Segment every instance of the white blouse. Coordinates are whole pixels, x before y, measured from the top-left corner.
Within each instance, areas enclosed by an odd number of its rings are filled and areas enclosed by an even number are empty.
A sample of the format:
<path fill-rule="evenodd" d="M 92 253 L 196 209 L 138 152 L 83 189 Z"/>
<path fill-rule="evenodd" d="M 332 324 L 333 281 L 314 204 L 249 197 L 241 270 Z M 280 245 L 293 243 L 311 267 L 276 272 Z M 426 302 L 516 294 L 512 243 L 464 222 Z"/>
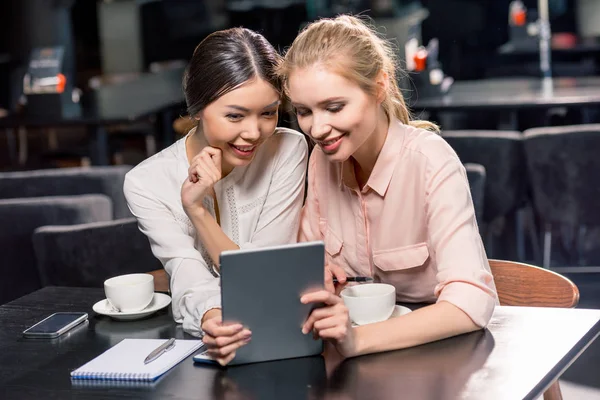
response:
<path fill-rule="evenodd" d="M 183 324 L 184 331 L 197 336 L 201 336 L 200 321 L 206 311 L 220 307 L 220 280 L 214 271 L 212 260 L 197 235 L 194 227 L 184 211 L 180 195 L 182 184 L 188 176 L 189 163 L 185 146 L 186 136 L 167 148 L 142 162 L 125 176 L 124 192 L 129 208 L 138 221 L 139 228 L 149 239 L 153 253 L 159 259 L 170 276 L 170 286 L 173 299 L 172 308 L 175 321 Z M 306 140 L 302 134 L 286 128 L 277 128 L 273 136 L 259 147 L 253 161 L 245 167 L 236 167 L 231 173 L 215 184 L 214 188 L 220 212 L 221 227 L 226 235 L 241 248 L 261 247 L 296 242 L 305 187 L 305 179 L 308 151 Z M 205 208 L 214 216 L 214 204 L 210 195 L 204 199 Z"/>

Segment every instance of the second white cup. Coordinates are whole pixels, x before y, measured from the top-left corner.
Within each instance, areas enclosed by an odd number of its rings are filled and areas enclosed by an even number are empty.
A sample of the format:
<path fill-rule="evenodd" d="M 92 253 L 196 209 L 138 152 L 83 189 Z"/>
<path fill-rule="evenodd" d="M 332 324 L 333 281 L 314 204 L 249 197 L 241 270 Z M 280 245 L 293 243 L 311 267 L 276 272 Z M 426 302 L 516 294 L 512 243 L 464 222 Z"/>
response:
<path fill-rule="evenodd" d="M 396 298 L 395 286 L 381 283 L 371 283 L 352 286 L 345 289 L 340 294 L 345 304 L 349 311 L 349 316 L 354 323 L 361 325 L 384 321 L 388 319 L 392 314 L 394 310 Z"/>

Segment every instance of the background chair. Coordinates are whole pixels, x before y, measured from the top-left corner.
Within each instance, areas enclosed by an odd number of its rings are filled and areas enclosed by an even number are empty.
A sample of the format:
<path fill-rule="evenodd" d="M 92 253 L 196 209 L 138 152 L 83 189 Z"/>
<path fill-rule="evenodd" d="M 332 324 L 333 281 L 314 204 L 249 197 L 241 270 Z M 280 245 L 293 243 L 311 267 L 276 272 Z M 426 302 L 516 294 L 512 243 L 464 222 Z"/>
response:
<path fill-rule="evenodd" d="M 600 196 L 600 187 L 597 176 L 600 169 L 600 158 L 597 150 L 600 146 L 600 124 L 529 129 L 524 132 L 524 146 L 526 154 L 528 171 L 535 211 L 540 221 L 544 236 L 543 266 L 548 269 L 554 260 L 558 264 L 577 265 L 596 264 L 600 263 L 600 247 L 597 243 L 600 239 L 600 214 L 598 207 Z"/>
<path fill-rule="evenodd" d="M 36 229 L 33 235 L 33 245 L 38 263 L 37 264 L 42 286 L 103 287 L 104 280 L 117 275 L 140 272 L 148 272 L 162 267 L 161 263 L 153 256 L 148 239 L 138 228 L 136 218 L 130 218 L 111 221 L 67 226 L 44 226 Z"/>
<path fill-rule="evenodd" d="M 484 194 L 486 178 L 486 172 L 484 167 L 479 164 L 468 164 L 470 163 L 464 165 L 466 170 L 475 210 L 476 218 L 479 226 L 481 226 L 483 221 L 484 201 Z"/>
<path fill-rule="evenodd" d="M 554 272 L 526 264 L 516 262 L 490 259 L 489 261 L 501 305 L 516 306 L 573 308 L 579 303 L 579 291 L 576 285 L 567 278 Z M 561 390 L 557 379 L 544 394 L 544 400 L 562 400 Z"/>
<path fill-rule="evenodd" d="M 107 167 L 96 167 L 68 168 L 15 172 L 0 173 L 0 199 L 25 198 L 52 196 L 66 196 L 88 194 L 103 194 L 109 197 L 112 202 L 114 214 L 113 219 L 132 217 L 127 205 L 123 192 L 124 175 L 130 170 L 132 166 L 109 166 Z"/>
<path fill-rule="evenodd" d="M 35 229 L 44 225 L 66 225 L 111 220 L 113 214 L 111 200 L 105 195 L 83 195 L 81 196 L 62 196 L 41 198 L 0 200 L 0 252 L 2 259 L 0 266 L 0 304 L 4 303 L 39 289 L 41 285 L 33 250 L 32 235 Z"/>
<path fill-rule="evenodd" d="M 442 136 L 456 152 L 463 163 L 473 163 L 482 165 L 485 169 L 486 174 L 485 183 L 485 202 L 481 227 L 488 255 L 521 260 L 526 259 L 523 225 L 522 220 L 515 224 L 517 210 L 525 205 L 527 184 L 526 175 L 526 167 L 522 143 L 522 134 L 514 131 L 443 131 Z"/>

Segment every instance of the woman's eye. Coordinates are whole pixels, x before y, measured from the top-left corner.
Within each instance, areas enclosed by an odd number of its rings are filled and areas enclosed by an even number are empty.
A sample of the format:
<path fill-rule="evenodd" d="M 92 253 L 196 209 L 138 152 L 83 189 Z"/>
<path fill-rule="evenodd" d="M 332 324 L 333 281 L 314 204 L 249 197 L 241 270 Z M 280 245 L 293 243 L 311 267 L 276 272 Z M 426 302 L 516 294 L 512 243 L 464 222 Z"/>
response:
<path fill-rule="evenodd" d="M 238 121 L 242 119 L 243 117 L 243 115 L 239 114 L 234 114 L 230 113 L 232 114 L 227 114 L 226 117 L 227 118 L 232 121 Z"/>
<path fill-rule="evenodd" d="M 327 106 L 327 111 L 334 113 L 336 113 L 340 111 L 344 108 L 344 104 L 335 104 L 337 105 L 332 105 L 328 107 Z"/>
<path fill-rule="evenodd" d="M 268 111 L 263 113 L 264 116 L 268 117 L 272 117 L 276 115 L 277 114 L 277 110 L 271 110 L 273 111 Z"/>
<path fill-rule="evenodd" d="M 296 111 L 297 116 L 298 116 L 302 117 L 307 115 L 311 112 L 310 111 L 305 109 L 301 109 L 297 108 Z"/>

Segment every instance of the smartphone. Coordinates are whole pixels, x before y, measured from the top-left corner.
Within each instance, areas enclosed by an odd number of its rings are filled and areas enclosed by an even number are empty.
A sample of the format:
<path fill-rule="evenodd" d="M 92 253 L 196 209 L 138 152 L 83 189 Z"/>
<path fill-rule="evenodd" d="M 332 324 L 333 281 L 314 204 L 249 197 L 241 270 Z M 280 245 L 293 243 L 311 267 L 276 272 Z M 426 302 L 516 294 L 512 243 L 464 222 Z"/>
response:
<path fill-rule="evenodd" d="M 84 312 L 59 312 L 51 315 L 27 329 L 23 332 L 23 336 L 29 338 L 56 338 L 88 319 L 88 314 Z"/>
<path fill-rule="evenodd" d="M 205 345 L 203 345 L 199 350 L 201 351 L 200 352 L 193 356 L 193 361 L 196 363 L 202 363 L 214 365 L 219 365 L 217 361 L 210 357 L 207 353 L 207 349 Z"/>

